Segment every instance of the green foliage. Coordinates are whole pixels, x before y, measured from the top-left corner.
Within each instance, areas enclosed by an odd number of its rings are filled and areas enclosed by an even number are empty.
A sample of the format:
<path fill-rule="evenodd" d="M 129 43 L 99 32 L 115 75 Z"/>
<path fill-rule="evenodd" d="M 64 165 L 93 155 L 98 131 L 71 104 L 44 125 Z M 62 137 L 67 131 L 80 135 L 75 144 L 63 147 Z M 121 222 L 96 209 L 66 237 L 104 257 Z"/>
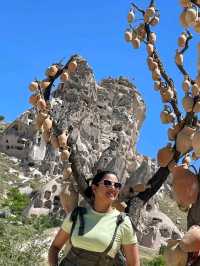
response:
<path fill-rule="evenodd" d="M 0 115 L 0 121 L 3 121 L 5 118 L 3 115 Z"/>
<path fill-rule="evenodd" d="M 8 191 L 7 196 L 7 197 L 2 203 L 2 207 L 5 207 L 9 209 L 14 215 L 19 216 L 21 215 L 23 210 L 27 207 L 30 202 L 30 201 L 29 197 L 25 194 L 20 193 L 20 191 L 16 188 L 12 188 Z"/>
<path fill-rule="evenodd" d="M 41 215 L 41 216 L 33 218 L 30 221 L 29 219 L 29 223 L 31 223 L 34 229 L 38 230 L 40 232 L 44 231 L 46 229 L 50 228 L 57 227 L 61 226 L 63 219 L 58 218 L 55 216 L 49 216 Z"/>
<path fill-rule="evenodd" d="M 34 266 L 38 266 L 43 260 L 40 256 L 47 250 L 47 246 L 41 240 L 39 244 L 38 242 L 39 236 L 35 230 L 30 226 L 14 226 L 5 222 L 5 220 L 0 220 L 0 265 L 13 266 L 28 266 L 26 265 Z"/>
<path fill-rule="evenodd" d="M 0 125 L 0 133 L 3 133 L 5 129 L 5 126 L 4 125 Z"/>
<path fill-rule="evenodd" d="M 159 251 L 159 254 L 162 255 L 164 254 L 166 247 L 166 245 L 161 244 Z"/>
<path fill-rule="evenodd" d="M 159 256 L 155 258 L 149 263 L 149 266 L 165 266 L 165 262 L 163 256 Z"/>
<path fill-rule="evenodd" d="M 165 264 L 163 256 L 157 256 L 155 257 L 151 260 L 143 259 L 141 262 L 141 266 L 165 266 Z"/>

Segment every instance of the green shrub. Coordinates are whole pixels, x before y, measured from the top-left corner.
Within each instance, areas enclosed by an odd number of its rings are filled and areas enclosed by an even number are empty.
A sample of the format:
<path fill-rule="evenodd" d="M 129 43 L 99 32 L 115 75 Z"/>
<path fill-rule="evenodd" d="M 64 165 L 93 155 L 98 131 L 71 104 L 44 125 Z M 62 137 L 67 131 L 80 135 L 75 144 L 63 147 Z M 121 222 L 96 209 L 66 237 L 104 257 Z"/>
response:
<path fill-rule="evenodd" d="M 165 264 L 163 256 L 158 256 L 156 257 L 155 257 L 151 260 L 143 259 L 141 262 L 141 266 L 165 266 Z"/>
<path fill-rule="evenodd" d="M 159 256 L 155 257 L 152 261 L 149 262 L 148 266 L 165 266 L 165 264 L 163 256 Z"/>
<path fill-rule="evenodd" d="M 3 115 L 0 115 L 0 121 L 3 121 L 5 118 Z"/>
<path fill-rule="evenodd" d="M 3 133 L 5 129 L 5 125 L 0 125 L 0 133 Z"/>
<path fill-rule="evenodd" d="M 161 244 L 159 251 L 159 255 L 163 255 L 165 251 L 166 247 L 166 245 Z"/>
<path fill-rule="evenodd" d="M 26 194 L 20 193 L 20 191 L 16 188 L 12 188 L 8 191 L 7 196 L 7 198 L 3 200 L 2 205 L 2 207 L 4 207 L 8 208 L 11 212 L 13 214 L 17 216 L 21 216 L 21 215 L 23 211 L 28 205 L 30 203 L 30 199 Z"/>
<path fill-rule="evenodd" d="M 38 230 L 40 232 L 44 231 L 45 229 L 61 226 L 63 219 L 58 218 L 55 216 L 49 216 L 41 215 L 41 216 L 34 218 L 33 217 L 30 221 L 29 219 L 29 223 L 31 223 L 34 229 Z"/>
<path fill-rule="evenodd" d="M 40 256 L 47 250 L 47 246 L 41 240 L 38 244 L 39 236 L 35 230 L 30 226 L 15 226 L 8 223 L 6 225 L 5 220 L 0 220 L 0 265 L 13 266 L 28 266 L 26 265 L 34 266 L 38 266 L 43 260 Z"/>

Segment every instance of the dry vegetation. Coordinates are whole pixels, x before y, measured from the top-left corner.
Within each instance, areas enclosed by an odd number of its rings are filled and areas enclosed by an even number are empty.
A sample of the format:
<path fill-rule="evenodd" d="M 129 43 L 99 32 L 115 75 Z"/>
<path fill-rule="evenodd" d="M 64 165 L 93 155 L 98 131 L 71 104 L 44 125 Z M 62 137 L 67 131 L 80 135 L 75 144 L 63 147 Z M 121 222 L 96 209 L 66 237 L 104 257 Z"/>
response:
<path fill-rule="evenodd" d="M 9 182 L 14 182 L 18 180 L 18 176 L 17 171 L 19 171 L 19 165 L 10 160 L 9 157 L 2 153 L 0 153 L 0 198 L 1 200 L 2 196 L 8 188 L 10 188 Z M 16 173 L 10 173 L 9 170 L 10 169 L 16 170 Z"/>

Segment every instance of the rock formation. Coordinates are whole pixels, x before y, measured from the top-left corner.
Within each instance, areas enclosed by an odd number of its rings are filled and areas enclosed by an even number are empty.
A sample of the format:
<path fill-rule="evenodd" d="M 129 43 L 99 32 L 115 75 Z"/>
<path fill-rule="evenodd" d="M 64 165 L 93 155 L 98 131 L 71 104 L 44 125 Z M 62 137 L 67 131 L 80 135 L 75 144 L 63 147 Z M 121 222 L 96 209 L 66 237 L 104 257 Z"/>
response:
<path fill-rule="evenodd" d="M 49 103 L 51 107 L 51 115 L 56 126 L 52 133 L 56 135 L 63 130 L 68 130 L 76 140 L 77 148 L 80 155 L 83 174 L 88 180 L 95 174 L 98 169 L 105 169 L 115 171 L 120 179 L 124 183 L 124 187 L 120 195 L 120 199 L 127 202 L 134 194 L 144 189 L 147 183 L 157 168 L 156 162 L 145 156 L 139 155 L 136 150 L 136 145 L 138 138 L 140 129 L 145 117 L 145 112 L 146 108 L 143 100 L 136 87 L 125 78 L 121 77 L 116 79 L 110 78 L 104 79 L 98 85 L 95 80 L 93 71 L 85 59 L 77 55 L 76 59 L 78 66 L 77 71 L 71 76 L 69 80 L 59 84 L 57 89 L 52 92 L 52 97 Z M 63 215 L 63 198 L 73 198 L 74 206 L 83 199 L 79 194 L 79 189 L 73 177 L 64 178 L 62 173 L 63 167 L 70 165 L 69 161 L 61 162 L 59 158 L 60 153 L 59 149 L 53 149 L 51 144 L 45 142 L 42 136 L 42 132 L 36 130 L 35 114 L 36 110 L 31 109 L 10 125 L 0 138 L 0 151 L 19 158 L 23 160 L 25 167 L 34 166 L 47 178 L 45 184 L 33 197 L 31 206 L 25 211 L 25 215 L 37 215 L 50 213 L 57 215 Z M 158 210 L 154 211 L 146 205 L 143 209 L 142 223 L 142 227 L 148 231 L 148 239 L 142 234 L 139 235 L 140 243 L 152 247 L 158 247 L 160 242 L 165 241 L 169 237 L 179 237 L 180 233 L 177 228 L 173 227 L 170 221 L 166 226 L 165 217 Z M 158 243 L 158 237 L 165 239 Z M 18 149 L 18 144 L 22 145 L 22 148 Z"/>

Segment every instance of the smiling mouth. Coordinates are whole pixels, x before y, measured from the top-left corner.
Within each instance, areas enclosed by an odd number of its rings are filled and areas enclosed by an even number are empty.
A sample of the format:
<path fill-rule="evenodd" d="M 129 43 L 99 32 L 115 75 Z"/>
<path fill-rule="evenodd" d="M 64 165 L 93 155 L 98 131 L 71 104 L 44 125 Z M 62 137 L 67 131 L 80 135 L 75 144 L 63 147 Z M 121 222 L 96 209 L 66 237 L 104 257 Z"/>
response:
<path fill-rule="evenodd" d="M 115 194 L 111 192 L 107 192 L 106 195 L 109 197 L 114 197 L 115 199 L 116 195 Z"/>

